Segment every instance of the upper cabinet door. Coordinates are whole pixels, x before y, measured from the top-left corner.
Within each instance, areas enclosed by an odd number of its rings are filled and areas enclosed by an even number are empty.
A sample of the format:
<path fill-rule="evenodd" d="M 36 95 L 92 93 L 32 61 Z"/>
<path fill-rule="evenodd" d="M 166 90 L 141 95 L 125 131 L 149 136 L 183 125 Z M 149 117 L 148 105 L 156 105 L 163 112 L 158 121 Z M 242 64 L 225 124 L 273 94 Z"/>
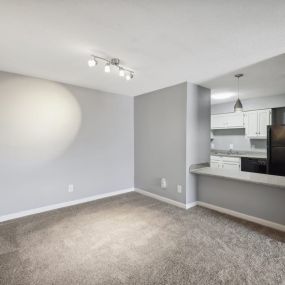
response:
<path fill-rule="evenodd" d="M 224 124 L 223 119 L 221 115 L 212 115 L 211 118 L 211 129 L 219 129 L 224 128 Z"/>
<path fill-rule="evenodd" d="M 245 112 L 245 119 L 246 135 L 251 138 L 254 138 L 258 136 L 258 112 L 256 111 L 248 111 L 250 112 Z"/>
<path fill-rule="evenodd" d="M 272 124 L 271 123 L 271 109 L 266 109 L 262 110 L 258 110 L 245 112 L 245 122 L 246 136 L 250 138 L 259 139 L 266 139 L 267 137 L 267 126 Z"/>
<path fill-rule="evenodd" d="M 211 116 L 211 129 L 229 129 L 240 128 L 244 128 L 244 126 L 243 113 L 241 112 L 237 113 L 230 113 L 214 115 Z"/>
<path fill-rule="evenodd" d="M 265 110 L 259 110 L 258 113 L 258 126 L 259 124 L 258 136 L 261 138 L 266 138 L 267 136 L 267 126 L 270 125 L 271 125 L 271 109 L 267 109 Z"/>
<path fill-rule="evenodd" d="M 236 113 L 232 113 L 228 114 L 228 127 L 231 128 L 244 128 L 244 119 L 243 112 L 238 112 Z"/>

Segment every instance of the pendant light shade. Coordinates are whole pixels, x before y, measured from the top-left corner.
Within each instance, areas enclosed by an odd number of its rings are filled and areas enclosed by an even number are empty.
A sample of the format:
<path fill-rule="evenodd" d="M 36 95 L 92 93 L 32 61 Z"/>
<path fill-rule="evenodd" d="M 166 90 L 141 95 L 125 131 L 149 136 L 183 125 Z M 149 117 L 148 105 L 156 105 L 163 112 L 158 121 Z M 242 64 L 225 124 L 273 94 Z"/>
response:
<path fill-rule="evenodd" d="M 234 111 L 237 112 L 242 112 L 243 111 L 243 107 L 241 102 L 240 99 L 237 99 L 237 100 L 234 106 Z"/>
<path fill-rule="evenodd" d="M 236 77 L 238 82 L 237 83 L 238 90 L 237 95 L 238 93 L 238 98 L 234 106 L 234 112 L 242 112 L 243 110 L 243 106 L 239 98 L 239 80 L 241 76 L 242 78 L 243 74 L 236 74 L 235 77 Z"/>

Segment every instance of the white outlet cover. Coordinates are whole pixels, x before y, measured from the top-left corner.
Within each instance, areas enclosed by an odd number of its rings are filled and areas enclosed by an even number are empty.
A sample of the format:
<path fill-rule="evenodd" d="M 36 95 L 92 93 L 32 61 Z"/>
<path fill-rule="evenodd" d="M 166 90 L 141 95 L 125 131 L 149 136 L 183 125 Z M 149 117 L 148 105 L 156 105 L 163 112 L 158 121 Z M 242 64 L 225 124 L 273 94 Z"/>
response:
<path fill-rule="evenodd" d="M 182 185 L 177 185 L 177 191 L 178 193 L 182 193 Z"/>
<path fill-rule="evenodd" d="M 74 191 L 74 185 L 73 184 L 69 184 L 68 187 L 68 192 L 70 193 Z"/>
<path fill-rule="evenodd" d="M 230 148 L 231 150 L 235 147 L 234 146 L 233 144 L 230 144 Z"/>

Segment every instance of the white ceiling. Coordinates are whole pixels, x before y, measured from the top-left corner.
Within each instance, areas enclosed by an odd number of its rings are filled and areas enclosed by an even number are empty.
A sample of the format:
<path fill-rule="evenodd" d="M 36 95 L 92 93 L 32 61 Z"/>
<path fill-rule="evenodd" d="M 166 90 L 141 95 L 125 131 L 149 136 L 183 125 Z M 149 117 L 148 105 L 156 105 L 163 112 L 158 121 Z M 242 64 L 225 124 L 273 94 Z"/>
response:
<path fill-rule="evenodd" d="M 136 95 L 185 81 L 203 84 L 213 78 L 273 56 L 284 53 L 285 49 L 285 1 L 281 0 L 270 1 L 266 0 L 237 1 L 221 0 L 100 0 L 51 0 L 47 1 L 31 0 L 10 0 L 0 2 L 0 70 L 19 73 L 122 94 Z M 87 67 L 87 61 L 91 53 L 108 57 L 119 57 L 124 65 L 135 70 L 137 77 L 128 83 L 114 73 L 104 74 L 102 65 L 93 70 Z"/>
<path fill-rule="evenodd" d="M 241 72 L 244 76 L 240 78 L 240 98 L 242 99 L 258 97 L 278 95 L 285 95 L 285 54 L 283 54 L 243 68 L 218 77 L 203 83 L 204 86 L 211 88 L 212 100 L 212 104 L 225 103 L 225 102 L 236 101 L 237 97 L 237 80 L 234 75 Z M 222 99 L 214 99 L 213 95 L 217 97 L 225 95 L 230 93 L 233 97 L 221 100 Z"/>

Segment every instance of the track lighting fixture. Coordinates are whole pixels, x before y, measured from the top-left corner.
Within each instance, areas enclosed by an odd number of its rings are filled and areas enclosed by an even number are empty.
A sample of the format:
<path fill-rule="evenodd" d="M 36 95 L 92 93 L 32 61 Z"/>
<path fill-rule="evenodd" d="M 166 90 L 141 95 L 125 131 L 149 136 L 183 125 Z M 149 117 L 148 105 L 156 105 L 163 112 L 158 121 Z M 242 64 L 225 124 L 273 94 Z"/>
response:
<path fill-rule="evenodd" d="M 93 67 L 97 65 L 98 64 L 98 60 L 104 61 L 105 63 L 104 70 L 106 73 L 110 73 L 111 71 L 111 66 L 112 66 L 116 67 L 119 71 L 119 76 L 121 77 L 125 77 L 126 80 L 129 80 L 134 78 L 134 73 L 133 71 L 121 66 L 120 64 L 120 60 L 118 58 L 106 59 L 98 56 L 92 55 L 91 54 L 89 61 L 88 59 L 88 63 L 89 67 Z"/>

